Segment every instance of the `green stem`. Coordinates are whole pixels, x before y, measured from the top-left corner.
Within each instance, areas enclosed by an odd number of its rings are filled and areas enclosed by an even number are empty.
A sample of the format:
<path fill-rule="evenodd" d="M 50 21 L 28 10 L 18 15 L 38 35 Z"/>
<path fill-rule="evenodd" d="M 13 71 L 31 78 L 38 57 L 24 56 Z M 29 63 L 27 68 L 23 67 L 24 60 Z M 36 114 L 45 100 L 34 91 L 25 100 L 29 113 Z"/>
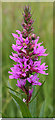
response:
<path fill-rule="evenodd" d="M 26 104 L 29 109 L 29 86 L 27 86 L 27 95 Z"/>

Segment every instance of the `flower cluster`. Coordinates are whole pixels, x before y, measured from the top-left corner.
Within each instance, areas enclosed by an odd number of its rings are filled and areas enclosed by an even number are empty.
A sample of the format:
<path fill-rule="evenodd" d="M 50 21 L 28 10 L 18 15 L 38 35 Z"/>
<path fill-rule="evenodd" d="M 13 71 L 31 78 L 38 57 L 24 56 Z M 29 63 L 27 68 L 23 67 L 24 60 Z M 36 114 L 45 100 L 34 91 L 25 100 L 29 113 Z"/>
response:
<path fill-rule="evenodd" d="M 15 66 L 14 64 L 13 67 L 9 68 L 12 70 L 8 72 L 12 75 L 9 76 L 10 79 L 17 79 L 17 83 L 16 86 L 17 86 L 23 90 L 24 93 L 25 91 L 25 95 L 26 93 L 28 97 L 25 101 L 25 99 L 23 99 L 24 103 L 26 100 L 27 104 L 30 100 L 32 95 L 33 90 L 32 86 L 37 85 L 41 86 L 41 84 L 43 83 L 39 82 L 38 73 L 47 75 L 49 74 L 44 71 L 47 70 L 48 65 L 44 65 L 46 64 L 44 63 L 41 64 L 41 62 L 42 56 L 46 56 L 49 55 L 45 53 L 46 49 L 45 50 L 42 44 L 42 43 L 37 42 L 39 41 L 39 36 L 36 37 L 35 34 L 32 34 L 32 36 L 23 37 L 23 34 L 18 30 L 16 30 L 17 34 L 12 33 L 13 36 L 16 41 L 16 44 L 12 44 L 12 47 L 15 52 L 14 54 L 12 51 L 12 57 L 10 54 L 10 58 L 16 62 Z M 29 19 L 29 17 L 30 17 L 29 11 L 27 15 Z M 26 23 L 27 21 L 28 19 L 26 19 Z M 31 38 L 35 38 L 35 40 L 33 39 Z M 28 27 L 29 22 L 27 25 Z M 25 30 L 27 28 L 26 26 Z M 26 11 L 26 6 L 25 9 Z M 25 14 L 24 15 L 25 17 Z"/>
<path fill-rule="evenodd" d="M 32 25 L 34 21 L 33 21 L 31 17 L 33 16 L 30 14 L 30 11 L 29 6 L 25 6 L 24 10 L 24 14 L 23 15 L 24 19 L 22 23 L 23 31 L 22 30 L 22 35 L 24 38 L 28 37 L 28 36 L 33 30 L 33 29 Z"/>

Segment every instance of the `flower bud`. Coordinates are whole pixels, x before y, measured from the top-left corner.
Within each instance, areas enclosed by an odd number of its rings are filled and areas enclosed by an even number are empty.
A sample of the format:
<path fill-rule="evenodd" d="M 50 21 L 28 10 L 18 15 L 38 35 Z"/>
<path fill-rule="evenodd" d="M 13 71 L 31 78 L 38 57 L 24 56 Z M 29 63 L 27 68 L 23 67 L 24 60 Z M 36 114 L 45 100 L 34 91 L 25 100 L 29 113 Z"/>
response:
<path fill-rule="evenodd" d="M 34 34 L 32 34 L 31 37 L 34 41 L 36 39 L 36 35 Z"/>
<path fill-rule="evenodd" d="M 32 28 L 33 21 L 31 17 L 32 17 L 31 13 L 30 12 L 30 7 L 29 6 L 25 6 L 24 10 L 24 14 L 23 15 L 24 19 L 22 24 L 23 30 L 24 32 L 22 32 L 22 36 L 25 38 L 29 36 L 29 34 L 33 32 L 33 26 Z M 27 34 L 26 35 L 24 30 L 25 29 Z"/>
<path fill-rule="evenodd" d="M 29 40 L 31 40 L 31 36 L 29 36 Z"/>

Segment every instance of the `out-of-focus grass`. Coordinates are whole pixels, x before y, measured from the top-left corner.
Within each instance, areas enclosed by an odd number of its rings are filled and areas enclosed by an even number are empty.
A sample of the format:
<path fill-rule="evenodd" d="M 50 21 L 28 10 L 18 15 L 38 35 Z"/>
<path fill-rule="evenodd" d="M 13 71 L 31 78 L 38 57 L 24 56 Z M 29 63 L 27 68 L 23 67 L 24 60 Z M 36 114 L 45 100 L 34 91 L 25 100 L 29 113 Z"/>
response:
<path fill-rule="evenodd" d="M 2 12 L 1 14 L 2 10 L 2 6 L 0 1 L 0 119 L 1 117 L 2 105 L 2 40 L 1 42 L 2 36 Z"/>
<path fill-rule="evenodd" d="M 55 3 L 54 1 L 53 8 L 53 116 L 55 119 L 55 91 L 54 93 L 55 89 Z"/>
<path fill-rule="evenodd" d="M 11 3 L 5 3 L 5 1 L 2 5 L 2 35 L 3 39 L 2 46 L 2 64 L 3 62 L 2 69 L 2 75 L 3 79 L 2 83 L 3 87 L 2 91 L 3 97 L 2 113 L 4 113 L 6 117 L 22 117 L 20 110 L 18 109 L 17 108 L 14 102 L 9 94 L 9 92 L 5 85 L 8 85 L 8 80 L 9 78 L 8 71 L 10 67 L 11 65 L 12 67 L 13 62 L 14 61 L 10 60 L 9 56 L 13 50 L 12 49 L 11 47 L 14 42 L 14 40 L 11 34 L 12 34 L 13 31 L 15 34 L 16 29 L 22 30 L 21 23 L 23 18 L 22 14 L 24 6 L 29 4 L 31 8 L 31 11 L 33 15 L 32 17 L 35 21 L 33 25 L 34 27 L 34 33 L 35 33 L 40 36 L 40 42 L 43 41 L 43 45 L 47 48 L 47 53 L 49 53 L 50 54 L 46 57 L 45 58 L 44 56 L 42 61 L 45 61 L 48 66 L 48 71 L 49 75 L 48 76 L 42 75 L 38 76 L 40 77 L 40 80 L 46 80 L 46 81 L 38 96 L 30 105 L 30 111 L 32 111 L 32 115 L 35 117 L 38 117 L 40 112 L 41 107 L 43 102 L 45 101 L 45 106 L 44 113 L 43 117 L 53 117 L 53 96 L 52 92 L 53 86 L 53 3 L 42 3 L 38 2 L 34 3 L 29 2 L 29 3 Z M 9 82 L 12 87 L 13 88 L 19 90 L 16 86 L 16 80 L 9 80 Z M 39 87 L 35 87 L 35 92 L 38 88 Z"/>

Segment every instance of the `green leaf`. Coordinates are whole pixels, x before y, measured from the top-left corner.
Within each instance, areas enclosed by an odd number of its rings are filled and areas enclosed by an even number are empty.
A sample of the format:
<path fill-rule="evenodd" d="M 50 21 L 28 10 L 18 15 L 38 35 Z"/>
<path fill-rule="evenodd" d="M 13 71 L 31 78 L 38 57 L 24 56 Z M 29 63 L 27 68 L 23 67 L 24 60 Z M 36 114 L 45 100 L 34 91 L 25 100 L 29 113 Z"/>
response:
<path fill-rule="evenodd" d="M 26 80 L 26 86 L 32 86 L 31 83 L 28 82 L 28 80 Z"/>
<path fill-rule="evenodd" d="M 9 106 L 7 112 L 8 110 L 9 116 L 10 118 L 10 116 L 13 117 L 11 116 L 15 117 L 15 112 L 13 102 L 12 103 L 7 106 Z M 20 109 L 19 105 L 13 97 L 13 100 L 15 103 L 16 108 L 17 106 L 16 111 L 18 109 L 17 117 L 23 118 L 22 113 Z M 18 92 L 11 88 L 11 85 L 10 87 L 6 87 L 9 88 L 10 93 L 11 93 L 18 96 L 18 93 L 20 98 L 22 97 L 19 95 L 23 93 Z M 11 113 L 9 113 L 9 108 L 11 108 Z"/>
<path fill-rule="evenodd" d="M 19 105 L 20 107 L 20 109 L 24 118 L 31 118 L 32 117 L 28 108 L 26 105 L 20 98 L 15 95 L 11 93 L 10 92 L 11 95 L 16 101 Z"/>
<path fill-rule="evenodd" d="M 45 101 L 44 101 L 41 107 L 40 114 L 39 113 L 39 118 L 44 117 L 45 107 Z"/>
<path fill-rule="evenodd" d="M 39 92 L 42 86 L 44 85 L 45 81 L 44 81 L 40 87 L 35 95 L 29 103 L 30 103 L 35 99 Z"/>
<path fill-rule="evenodd" d="M 29 104 L 29 109 L 33 118 L 36 118 L 36 108 L 37 110 L 36 103 L 36 98 L 33 100 L 34 101 Z M 33 86 L 33 90 L 32 97 L 35 95 L 36 87 L 37 86 Z"/>
<path fill-rule="evenodd" d="M 11 88 L 11 87 L 5 86 L 12 91 L 13 91 L 18 94 L 23 94 L 25 93 L 18 92 Z"/>

